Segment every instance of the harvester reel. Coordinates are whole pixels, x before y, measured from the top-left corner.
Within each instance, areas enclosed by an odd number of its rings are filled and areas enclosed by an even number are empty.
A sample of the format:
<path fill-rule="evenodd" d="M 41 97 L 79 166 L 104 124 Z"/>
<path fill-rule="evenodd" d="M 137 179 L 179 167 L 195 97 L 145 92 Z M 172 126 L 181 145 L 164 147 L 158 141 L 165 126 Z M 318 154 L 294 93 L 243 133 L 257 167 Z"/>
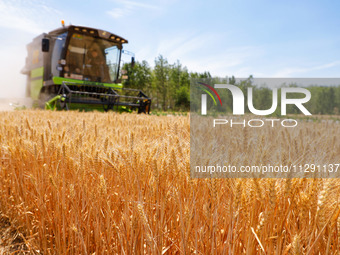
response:
<path fill-rule="evenodd" d="M 80 104 L 87 105 L 91 104 L 98 105 L 102 105 L 104 111 L 112 110 L 115 106 L 124 108 L 130 107 L 133 109 L 138 109 L 138 113 L 149 113 L 149 108 L 151 103 L 151 99 L 147 97 L 144 93 L 139 90 L 133 89 L 121 89 L 122 94 L 117 92 L 115 89 L 91 84 L 86 84 L 85 82 L 82 84 L 63 82 L 59 90 L 57 95 L 54 99 L 57 104 L 57 108 L 62 109 L 69 110 L 70 108 L 79 107 Z M 52 107 L 48 105 L 53 103 L 53 100 L 50 100 L 46 106 Z M 131 93 L 138 94 L 136 95 L 130 95 Z"/>

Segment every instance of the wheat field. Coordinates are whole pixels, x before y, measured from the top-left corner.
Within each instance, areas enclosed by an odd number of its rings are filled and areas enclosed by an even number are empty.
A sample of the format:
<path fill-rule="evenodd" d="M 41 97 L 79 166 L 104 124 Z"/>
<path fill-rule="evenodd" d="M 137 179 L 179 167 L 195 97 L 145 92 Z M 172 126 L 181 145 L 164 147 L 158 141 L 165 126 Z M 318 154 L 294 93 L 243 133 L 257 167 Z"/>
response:
<path fill-rule="evenodd" d="M 2 254 L 74 254 L 310 254 L 340 254 L 340 229 L 339 180 L 332 179 L 190 179 L 190 125 L 188 116 L 157 116 L 111 113 L 50 112 L 29 110 L 14 112 L 0 112 L 0 214 L 5 215 L 20 234 L 26 248 L 14 251 L 10 246 Z M 320 123 L 312 127 L 322 130 L 329 128 Z M 234 151 L 241 153 L 243 146 L 235 144 Z M 332 157 L 339 156 L 340 151 L 334 151 Z M 334 124 L 332 132 L 339 132 Z"/>

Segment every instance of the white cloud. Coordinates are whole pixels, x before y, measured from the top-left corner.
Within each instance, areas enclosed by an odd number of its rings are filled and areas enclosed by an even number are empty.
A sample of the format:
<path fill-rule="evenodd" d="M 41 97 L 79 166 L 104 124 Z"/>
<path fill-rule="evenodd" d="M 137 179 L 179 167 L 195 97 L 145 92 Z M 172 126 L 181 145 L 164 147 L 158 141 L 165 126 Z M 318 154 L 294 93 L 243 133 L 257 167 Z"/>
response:
<path fill-rule="evenodd" d="M 132 11 L 126 9 L 120 8 L 115 8 L 109 11 L 107 11 L 107 15 L 108 14 L 114 18 L 114 19 L 118 19 L 126 15 Z"/>
<path fill-rule="evenodd" d="M 108 11 L 107 10 L 107 14 L 114 18 L 114 19 L 118 19 L 131 14 L 139 9 L 139 8 L 151 10 L 160 10 L 159 4 L 144 3 L 132 1 L 116 0 L 114 1 L 118 6 L 120 6 Z"/>
<path fill-rule="evenodd" d="M 194 34 L 190 34 L 188 35 L 180 36 L 182 35 L 175 36 L 172 38 L 168 38 L 159 42 L 157 49 L 157 52 L 161 54 L 165 54 L 169 58 L 178 58 L 182 56 L 187 55 L 193 52 L 204 51 L 204 50 L 209 44 L 209 40 L 205 35 L 201 35 L 195 36 Z"/>
<path fill-rule="evenodd" d="M 247 77 L 251 74 L 254 74 L 254 70 L 252 70 L 252 66 L 248 62 L 255 59 L 260 57 L 264 51 L 260 47 L 250 46 L 244 46 L 242 47 L 233 47 L 223 51 L 217 53 L 211 54 L 207 54 L 200 56 L 195 57 L 189 56 L 183 59 L 183 63 L 189 67 L 193 71 L 201 72 L 208 71 L 214 76 L 218 76 L 223 77 L 229 75 L 233 75 L 239 77 Z"/>
<path fill-rule="evenodd" d="M 248 63 L 251 59 L 253 62 L 264 54 L 264 50 L 260 47 L 252 46 L 228 47 L 226 42 L 225 49 L 219 51 L 215 50 L 216 42 L 223 40 L 219 35 L 208 33 L 196 35 L 193 31 L 193 33 L 186 34 L 179 36 L 162 39 L 158 44 L 157 48 L 157 54 L 162 54 L 172 63 L 179 60 L 192 71 L 199 72 L 210 71 L 212 75 L 224 76 L 229 75 L 235 75 L 247 77 L 251 74 L 251 67 Z"/>
<path fill-rule="evenodd" d="M 12 1 L 6 0 L 2 0 L 0 3 L 0 27 L 27 32 L 27 33 L 36 34 L 42 33 L 46 28 L 47 25 L 54 17 L 60 13 L 59 11 L 52 8 L 47 5 L 44 1 L 32 0 L 25 1 L 21 0 Z"/>
<path fill-rule="evenodd" d="M 159 6 L 155 4 L 150 4 L 138 2 L 130 1 L 117 0 L 114 2 L 117 2 L 125 5 L 126 6 L 130 7 L 128 8 L 136 7 L 140 7 L 146 9 L 155 9 L 155 10 L 159 9 Z"/>
<path fill-rule="evenodd" d="M 273 75 L 273 77 L 290 77 L 292 76 L 310 72 L 319 70 L 323 70 L 327 69 L 340 65 L 340 61 L 335 61 L 328 63 L 314 66 L 308 67 L 290 67 L 284 68 L 280 70 Z"/>
<path fill-rule="evenodd" d="M 229 42 L 223 39 L 222 35 L 212 33 L 208 32 L 203 34 L 198 31 L 193 31 L 189 32 L 183 32 L 179 34 L 160 34 L 152 40 L 153 45 L 144 45 L 135 52 L 137 59 L 146 60 L 152 66 L 154 65 L 154 61 L 160 54 L 167 58 L 169 64 L 175 63 L 178 60 L 191 71 L 196 72 L 201 72 L 208 71 L 214 76 L 219 76 L 223 77 L 227 75 L 234 75 L 240 77 L 247 77 L 251 74 L 256 75 L 259 73 L 254 72 L 254 68 L 251 64 L 261 58 L 265 53 L 264 47 L 252 46 L 250 45 L 237 47 L 233 46 L 229 46 Z M 220 47 L 216 44 L 222 41 L 226 43 L 222 50 L 215 50 Z"/>

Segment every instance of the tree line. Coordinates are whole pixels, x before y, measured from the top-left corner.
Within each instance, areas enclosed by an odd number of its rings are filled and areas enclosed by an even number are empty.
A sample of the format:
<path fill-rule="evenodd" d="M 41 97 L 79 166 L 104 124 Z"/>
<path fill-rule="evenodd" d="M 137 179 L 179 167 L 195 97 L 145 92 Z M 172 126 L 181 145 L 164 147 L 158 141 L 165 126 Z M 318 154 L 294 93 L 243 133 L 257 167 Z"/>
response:
<path fill-rule="evenodd" d="M 209 71 L 201 73 L 188 71 L 187 67 L 183 66 L 180 61 L 170 64 L 166 58 L 160 55 L 155 59 L 154 67 L 152 69 L 147 61 L 136 62 L 134 66 L 127 64 L 123 66 L 128 78 L 123 82 L 125 87 L 138 89 L 143 91 L 147 95 L 152 98 L 152 108 L 165 111 L 190 111 L 190 81 L 193 79 L 206 79 L 214 83 L 228 83 L 238 86 L 247 97 L 247 88 L 252 86 L 253 90 L 253 104 L 256 109 L 261 110 L 265 110 L 270 108 L 272 103 L 272 89 L 264 86 L 259 87 L 254 85 L 252 76 L 245 80 L 237 81 L 234 76 L 227 78 L 220 78 L 212 77 Z M 305 104 L 306 108 L 313 114 L 340 114 L 340 86 L 329 86 L 315 85 L 307 88 L 311 93 L 311 100 Z M 227 98 L 227 102 L 214 108 L 218 112 L 232 112 L 232 95 L 227 89 L 218 93 L 225 93 L 224 98 Z M 296 114 L 300 113 L 299 108 L 288 104 L 287 111 L 288 114 Z M 192 100 L 192 107 L 199 109 L 200 102 L 198 98 L 196 101 Z M 273 115 L 280 115 L 280 101 L 279 99 L 277 110 Z M 298 97 L 302 95 L 293 94 L 289 97 Z M 287 86 L 297 86 L 294 84 L 288 84 Z M 213 104 L 210 100 L 207 104 Z M 278 93 L 280 96 L 280 88 Z M 245 98 L 246 103 L 248 98 Z M 245 109 L 247 113 L 247 107 Z"/>
<path fill-rule="evenodd" d="M 170 64 L 166 58 L 160 55 L 155 59 L 155 64 L 154 68 L 151 68 L 147 61 L 136 62 L 133 66 L 126 64 L 123 66 L 128 78 L 124 82 L 125 87 L 142 90 L 147 95 L 152 98 L 152 108 L 167 111 L 188 111 L 190 107 L 190 82 L 191 78 L 212 78 L 209 72 L 198 73 L 196 72 L 189 72 L 187 68 L 178 61 L 172 64 Z"/>

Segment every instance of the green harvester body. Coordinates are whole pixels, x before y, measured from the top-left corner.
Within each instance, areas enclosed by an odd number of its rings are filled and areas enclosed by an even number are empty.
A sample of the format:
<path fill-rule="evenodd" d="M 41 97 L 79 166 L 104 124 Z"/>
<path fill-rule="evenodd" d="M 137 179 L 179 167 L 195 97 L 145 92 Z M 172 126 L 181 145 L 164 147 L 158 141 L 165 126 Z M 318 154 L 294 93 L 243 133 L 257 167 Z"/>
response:
<path fill-rule="evenodd" d="M 44 33 L 34 38 L 32 42 L 27 45 L 27 53 L 26 64 L 22 72 L 27 75 L 27 79 L 26 96 L 31 97 L 37 105 L 46 109 L 66 109 L 95 110 L 107 111 L 113 109 L 117 109 L 121 111 L 131 111 L 136 110 L 140 113 L 150 113 L 151 99 L 139 90 L 123 88 L 120 78 L 121 74 L 121 59 L 123 48 L 123 44 L 128 43 L 126 39 L 109 32 L 103 30 L 86 27 L 69 25 L 59 28 L 48 33 Z M 131 65 L 134 61 L 134 58 L 132 58 Z"/>

